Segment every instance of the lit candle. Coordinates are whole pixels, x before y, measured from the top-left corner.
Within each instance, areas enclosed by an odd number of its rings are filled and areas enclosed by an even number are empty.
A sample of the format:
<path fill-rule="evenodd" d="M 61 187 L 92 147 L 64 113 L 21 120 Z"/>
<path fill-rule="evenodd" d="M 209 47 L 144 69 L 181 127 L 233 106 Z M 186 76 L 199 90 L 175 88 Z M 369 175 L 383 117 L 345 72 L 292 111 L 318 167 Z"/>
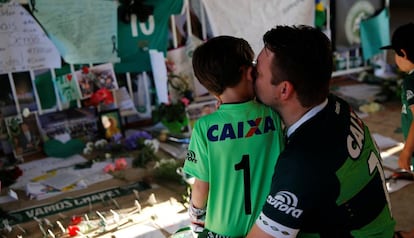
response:
<path fill-rule="evenodd" d="M 61 230 L 63 234 L 64 232 L 65 234 L 65 229 L 60 221 L 56 221 L 56 222 Z"/>
<path fill-rule="evenodd" d="M 53 232 L 49 229 L 48 228 L 48 232 L 52 238 L 55 238 L 55 236 Z"/>

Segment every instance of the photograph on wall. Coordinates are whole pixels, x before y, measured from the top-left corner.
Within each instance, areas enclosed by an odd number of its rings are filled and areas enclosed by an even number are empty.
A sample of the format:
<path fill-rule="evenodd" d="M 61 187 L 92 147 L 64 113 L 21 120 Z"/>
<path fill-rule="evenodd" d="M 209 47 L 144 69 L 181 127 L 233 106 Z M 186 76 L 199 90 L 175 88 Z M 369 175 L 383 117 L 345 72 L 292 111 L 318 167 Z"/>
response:
<path fill-rule="evenodd" d="M 98 135 L 97 115 L 96 108 L 90 107 L 85 107 L 81 108 L 72 108 L 61 111 L 54 112 L 38 115 L 41 134 L 45 140 L 52 139 L 56 139 L 67 138 L 67 140 L 74 139 L 79 139 L 85 142 L 92 141 L 96 140 Z"/>
<path fill-rule="evenodd" d="M 5 119 L 2 112 L 0 110 L 0 141 L 2 140 L 6 140 L 8 137 L 8 133 L 5 121 Z"/>
<path fill-rule="evenodd" d="M 118 85 L 113 67 L 112 63 L 106 63 L 108 64 L 103 64 L 94 66 L 90 69 L 95 76 L 98 89 L 105 88 L 109 90 L 118 89 Z"/>
<path fill-rule="evenodd" d="M 55 83 L 57 90 L 59 94 L 59 97 L 62 103 L 66 103 L 80 99 L 76 83 L 74 79 L 72 74 L 64 74 L 66 75 L 56 76 Z"/>
<path fill-rule="evenodd" d="M 11 86 L 8 74 L 3 74 L 1 75 L 0 76 L 0 86 L 1 90 L 0 97 L 0 110 L 4 118 L 5 117 L 15 115 L 17 114 L 17 110 Z"/>
<path fill-rule="evenodd" d="M 130 98 L 134 104 L 135 110 L 133 108 L 134 114 L 138 114 L 138 120 L 146 119 L 151 118 L 152 114 L 151 106 L 155 103 L 154 92 L 152 84 L 152 80 L 149 75 L 145 72 L 141 73 L 131 73 L 127 74 L 129 75 L 120 73 L 116 74 L 119 90 L 115 92 L 116 101 L 119 108 L 120 108 L 121 116 L 126 116 L 121 107 L 119 97 L 119 91 L 125 86 Z"/>
<path fill-rule="evenodd" d="M 205 115 L 207 115 L 217 110 L 217 102 L 216 100 L 213 100 L 204 102 L 196 103 L 189 104 L 186 110 L 190 121 L 190 125 L 193 129 L 194 123 L 195 125 L 196 120 Z"/>
<path fill-rule="evenodd" d="M 95 76 L 91 71 L 89 67 L 85 66 L 80 70 L 76 71 L 75 70 L 75 74 L 78 86 L 80 91 L 80 95 L 81 99 L 85 99 L 91 97 L 94 92 L 98 89 L 96 85 L 95 84 L 95 80 L 96 82 Z"/>
<path fill-rule="evenodd" d="M 111 90 L 118 89 L 118 85 L 115 74 L 113 69 L 113 65 L 110 63 L 106 63 L 108 64 L 103 64 L 95 66 L 90 67 L 84 66 L 81 70 L 75 71 L 75 74 L 80 92 L 81 99 L 85 99 L 91 97 L 95 91 L 104 88 Z"/>
<path fill-rule="evenodd" d="M 15 87 L 17 99 L 21 110 L 25 108 L 27 108 L 31 111 L 37 111 L 38 109 L 35 97 L 32 80 L 29 72 L 21 72 L 17 73 L 13 73 L 12 75 Z"/>
<path fill-rule="evenodd" d="M 42 141 L 36 117 L 35 113 L 31 113 L 28 117 L 17 116 L 13 116 L 5 118 L 6 125 L 13 150 L 15 156 L 18 157 L 42 151 Z"/>
<path fill-rule="evenodd" d="M 123 138 L 124 134 L 122 122 L 122 117 L 121 119 L 120 113 L 118 109 L 112 109 L 114 110 L 109 110 L 100 112 L 99 115 L 99 125 L 101 133 L 101 136 L 109 140 L 117 142 L 118 141 L 122 138 Z"/>

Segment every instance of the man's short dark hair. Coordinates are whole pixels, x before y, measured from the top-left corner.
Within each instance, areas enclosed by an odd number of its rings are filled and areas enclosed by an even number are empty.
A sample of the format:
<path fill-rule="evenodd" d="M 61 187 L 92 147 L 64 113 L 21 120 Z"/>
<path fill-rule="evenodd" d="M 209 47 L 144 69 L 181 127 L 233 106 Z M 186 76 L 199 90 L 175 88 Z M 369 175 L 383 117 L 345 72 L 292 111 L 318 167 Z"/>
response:
<path fill-rule="evenodd" d="M 274 53 L 273 65 L 272 72 L 273 78 L 279 81 L 289 81 L 298 93 L 299 100 L 303 106 L 312 106 L 320 103 L 326 98 L 329 93 L 329 87 L 333 66 L 332 49 L 330 40 L 323 32 L 316 28 L 304 25 L 294 26 L 285 26 L 279 25 L 264 34 L 263 39 L 266 48 Z"/>

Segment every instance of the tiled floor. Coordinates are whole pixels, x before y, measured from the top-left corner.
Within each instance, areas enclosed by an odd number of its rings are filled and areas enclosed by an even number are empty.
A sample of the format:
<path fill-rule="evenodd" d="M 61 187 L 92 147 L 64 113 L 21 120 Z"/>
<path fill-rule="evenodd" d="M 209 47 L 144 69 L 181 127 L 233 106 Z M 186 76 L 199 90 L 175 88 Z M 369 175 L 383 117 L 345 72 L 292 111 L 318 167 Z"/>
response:
<path fill-rule="evenodd" d="M 399 101 L 392 101 L 381 104 L 383 105 L 381 110 L 370 114 L 363 119 L 370 129 L 371 133 L 377 133 L 384 136 L 389 137 L 400 142 L 403 142 L 403 136 L 400 127 L 400 117 L 401 105 Z M 396 230 L 410 230 L 414 228 L 414 206 L 411 205 L 414 203 L 414 183 L 413 183 L 406 186 L 401 189 L 390 194 L 393 214 L 397 222 Z M 393 155 L 398 155 L 398 150 L 397 152 Z"/>
<path fill-rule="evenodd" d="M 368 125 L 372 134 L 376 133 L 393 139 L 398 142 L 403 142 L 403 135 L 401 131 L 400 122 L 401 103 L 397 97 L 392 100 L 390 100 L 381 104 L 381 109 L 375 112 L 367 114 L 365 117 L 362 117 L 363 121 Z M 410 230 L 414 229 L 414 206 L 410 205 L 414 203 L 414 183 L 411 183 L 394 192 L 390 193 L 390 198 L 392 207 L 392 211 L 397 223 L 396 230 Z M 356 81 L 352 80 L 348 77 L 339 77 L 333 80 L 333 89 L 343 86 L 358 84 Z M 398 149 L 391 155 L 398 156 L 400 150 Z"/>

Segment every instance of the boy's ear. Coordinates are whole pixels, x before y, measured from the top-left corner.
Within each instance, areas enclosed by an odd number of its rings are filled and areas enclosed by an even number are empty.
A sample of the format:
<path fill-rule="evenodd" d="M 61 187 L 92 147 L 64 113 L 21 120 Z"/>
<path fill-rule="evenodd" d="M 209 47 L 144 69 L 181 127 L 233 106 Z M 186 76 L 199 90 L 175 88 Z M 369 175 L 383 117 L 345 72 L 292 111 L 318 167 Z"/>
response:
<path fill-rule="evenodd" d="M 256 77 L 255 70 L 253 66 L 246 66 L 244 71 L 246 75 L 246 78 L 250 81 L 254 81 L 255 77 Z"/>
<path fill-rule="evenodd" d="M 400 56 L 404 58 L 407 58 L 407 55 L 405 49 L 400 49 L 401 55 Z"/>

